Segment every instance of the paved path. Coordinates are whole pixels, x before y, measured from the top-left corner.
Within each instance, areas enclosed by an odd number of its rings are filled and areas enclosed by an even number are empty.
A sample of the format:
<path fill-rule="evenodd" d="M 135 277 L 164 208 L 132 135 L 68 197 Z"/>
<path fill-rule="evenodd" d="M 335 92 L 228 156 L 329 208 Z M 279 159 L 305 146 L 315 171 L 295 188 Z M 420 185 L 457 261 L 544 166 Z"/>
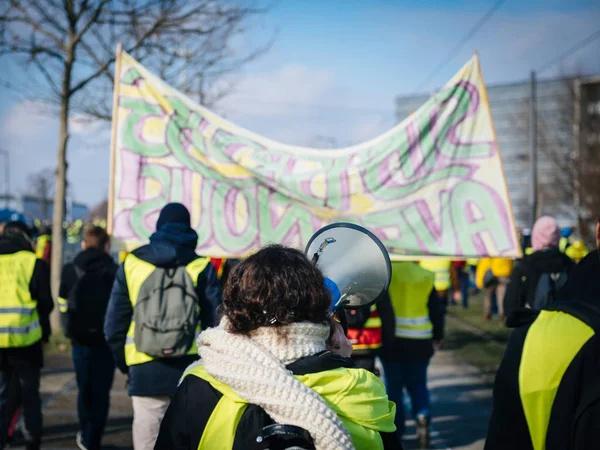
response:
<path fill-rule="evenodd" d="M 455 360 L 451 352 L 442 350 L 433 359 L 429 371 L 429 377 L 434 416 L 432 449 L 470 450 L 482 450 L 491 408 L 491 389 L 474 368 L 465 365 Z M 48 357 L 43 375 L 41 388 L 44 405 L 44 421 L 45 433 L 43 449 L 47 450 L 56 449 L 76 449 L 74 438 L 78 430 L 76 406 L 77 391 L 75 386 L 70 355 L 53 355 Z M 111 411 L 103 445 L 108 449 L 132 449 L 131 434 L 132 412 L 131 403 L 126 391 L 124 377 L 118 374 L 111 395 Z M 414 423 L 409 422 L 404 444 L 407 450 L 416 449 Z"/>
<path fill-rule="evenodd" d="M 429 381 L 433 412 L 432 437 L 432 448 L 437 449 L 468 450 L 479 450 L 483 448 L 492 406 L 492 396 L 491 387 L 479 374 L 477 370 L 456 360 L 450 351 L 441 351 L 436 354 L 432 360 L 429 370 Z M 416 434 L 413 421 L 408 424 L 407 433 L 403 444 L 407 450 L 419 448 L 415 444 Z"/>

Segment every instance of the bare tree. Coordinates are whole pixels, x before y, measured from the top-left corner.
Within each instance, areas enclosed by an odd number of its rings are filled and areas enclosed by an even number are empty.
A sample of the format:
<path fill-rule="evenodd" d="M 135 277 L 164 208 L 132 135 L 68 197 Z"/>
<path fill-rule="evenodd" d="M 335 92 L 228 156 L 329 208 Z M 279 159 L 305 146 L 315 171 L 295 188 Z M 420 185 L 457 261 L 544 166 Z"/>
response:
<path fill-rule="evenodd" d="M 32 195 L 40 204 L 41 210 L 41 215 L 44 220 L 48 219 L 48 214 L 52 196 L 54 191 L 55 178 L 54 171 L 50 169 L 45 169 L 33 174 L 28 177 L 28 193 Z"/>
<path fill-rule="evenodd" d="M 62 262 L 62 239 L 61 232 L 65 211 L 66 174 L 67 168 L 67 145 L 69 138 L 69 117 L 74 113 L 84 113 L 98 118 L 109 119 L 111 115 L 114 51 L 117 42 L 122 42 L 123 48 L 166 80 L 185 92 L 195 93 L 208 103 L 224 94 L 210 88 L 218 78 L 236 69 L 268 48 L 270 42 L 248 51 L 240 51 L 249 44 L 235 39 L 244 33 L 253 16 L 264 12 L 264 8 L 251 2 L 221 2 L 212 0 L 4 0 L 0 4 L 0 56 L 9 55 L 21 64 L 43 84 L 43 90 L 35 96 L 55 106 L 60 120 L 53 222 L 52 286 L 56 294 Z"/>

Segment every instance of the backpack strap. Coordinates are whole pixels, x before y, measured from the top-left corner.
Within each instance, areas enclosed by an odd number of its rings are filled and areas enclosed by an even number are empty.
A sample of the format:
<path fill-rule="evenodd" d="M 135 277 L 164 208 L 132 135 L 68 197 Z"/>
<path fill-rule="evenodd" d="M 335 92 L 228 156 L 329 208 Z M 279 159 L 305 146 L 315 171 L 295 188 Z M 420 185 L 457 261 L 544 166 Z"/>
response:
<path fill-rule="evenodd" d="M 73 263 L 73 266 L 77 281 L 82 278 L 85 274 L 87 272 L 77 265 Z"/>

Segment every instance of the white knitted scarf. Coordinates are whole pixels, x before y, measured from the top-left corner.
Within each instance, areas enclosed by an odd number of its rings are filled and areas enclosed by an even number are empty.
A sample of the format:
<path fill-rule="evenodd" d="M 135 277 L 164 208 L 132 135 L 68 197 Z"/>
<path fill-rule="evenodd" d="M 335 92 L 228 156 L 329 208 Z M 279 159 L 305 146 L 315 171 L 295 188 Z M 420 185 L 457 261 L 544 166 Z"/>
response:
<path fill-rule="evenodd" d="M 263 327 L 252 332 L 249 337 L 228 332 L 228 318 L 223 318 L 219 327 L 206 330 L 199 335 L 198 342 L 199 353 L 206 370 L 213 377 L 229 386 L 234 392 L 250 403 L 261 406 L 276 423 L 299 426 L 309 431 L 315 442 L 317 450 L 355 450 L 350 435 L 337 415 L 317 393 L 296 379 L 284 366 L 298 359 L 318 353 L 326 349 L 326 341 L 330 332 L 330 327 L 307 322 L 297 323 L 281 327 Z"/>

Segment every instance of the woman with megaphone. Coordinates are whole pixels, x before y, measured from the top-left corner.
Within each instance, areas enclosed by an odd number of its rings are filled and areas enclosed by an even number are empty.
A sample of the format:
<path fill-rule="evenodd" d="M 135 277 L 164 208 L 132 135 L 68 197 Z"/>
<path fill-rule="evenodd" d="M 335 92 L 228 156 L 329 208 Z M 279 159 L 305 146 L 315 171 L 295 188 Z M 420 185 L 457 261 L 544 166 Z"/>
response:
<path fill-rule="evenodd" d="M 155 449 L 235 449 L 314 448 L 319 450 L 384 449 L 401 449 L 395 433 L 395 405 L 388 400 L 383 383 L 374 375 L 355 366 L 351 359 L 340 354 L 350 355 L 350 348 L 339 323 L 332 320 L 332 291 L 335 305 L 342 304 L 349 291 L 342 285 L 342 289 L 337 288 L 337 281 L 325 280 L 322 271 L 300 251 L 280 246 L 269 246 L 248 257 L 233 269 L 223 293 L 222 319 L 218 327 L 204 331 L 198 338 L 200 361 L 188 368 L 163 420 Z M 291 437 L 290 446 L 274 447 L 271 435 Z"/>

